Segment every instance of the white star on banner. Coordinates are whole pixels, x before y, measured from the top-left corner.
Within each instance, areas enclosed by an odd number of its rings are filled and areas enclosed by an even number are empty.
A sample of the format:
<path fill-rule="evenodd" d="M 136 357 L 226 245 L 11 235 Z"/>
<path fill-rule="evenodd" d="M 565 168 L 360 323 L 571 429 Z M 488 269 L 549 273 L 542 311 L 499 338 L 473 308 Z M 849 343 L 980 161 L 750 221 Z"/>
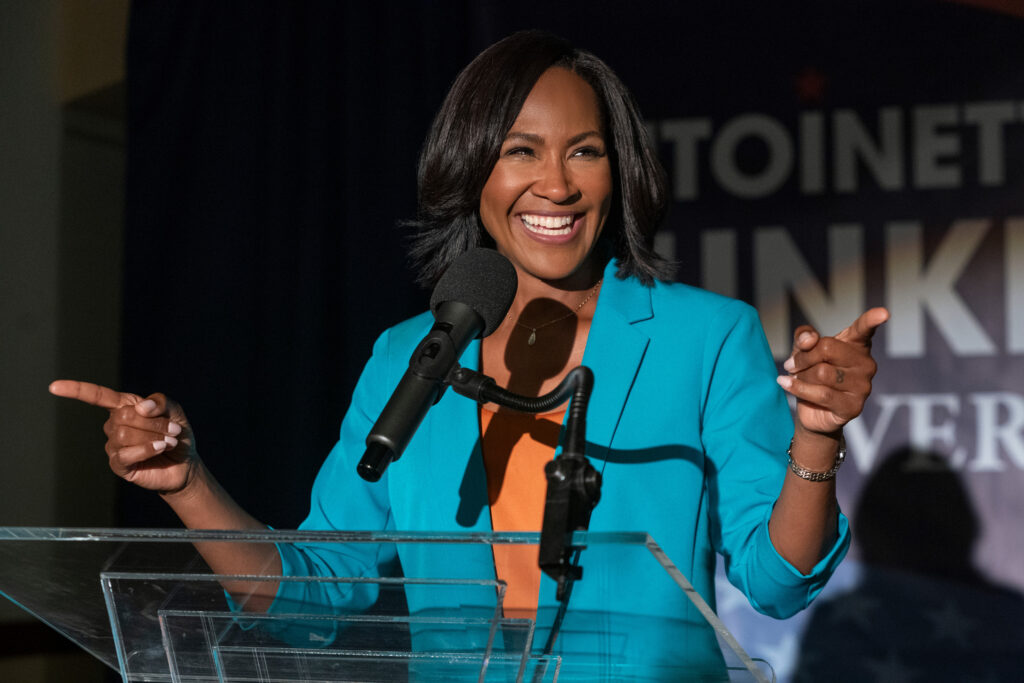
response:
<path fill-rule="evenodd" d="M 873 673 L 870 679 L 874 683 L 910 683 L 915 679 L 919 678 L 919 674 L 902 662 L 896 653 L 891 652 L 884 660 L 870 659 L 864 661 L 863 665 Z"/>
<path fill-rule="evenodd" d="M 880 603 L 876 600 L 862 595 L 850 594 L 845 599 L 832 603 L 832 612 L 829 620 L 836 622 L 850 622 L 858 626 L 865 631 L 869 631 L 877 626 L 876 617 L 880 615 Z"/>
<path fill-rule="evenodd" d="M 925 616 L 932 624 L 934 638 L 938 640 L 951 640 L 963 649 L 968 649 L 968 632 L 974 630 L 977 626 L 976 621 L 967 617 L 959 610 L 954 602 L 950 601 L 944 603 L 942 610 L 933 610 L 925 612 Z"/>

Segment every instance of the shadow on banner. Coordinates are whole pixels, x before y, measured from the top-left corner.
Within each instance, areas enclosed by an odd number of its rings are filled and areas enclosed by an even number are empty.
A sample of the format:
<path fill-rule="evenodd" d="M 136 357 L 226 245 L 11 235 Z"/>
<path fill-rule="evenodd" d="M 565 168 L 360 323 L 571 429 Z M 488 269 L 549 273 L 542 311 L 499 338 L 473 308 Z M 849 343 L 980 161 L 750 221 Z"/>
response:
<path fill-rule="evenodd" d="M 903 448 L 890 454 L 867 481 L 858 503 L 856 534 L 865 560 L 859 582 L 850 589 L 818 604 L 805 630 L 793 679 L 797 682 L 837 681 L 1007 681 L 1019 676 L 1024 657 L 1024 596 L 989 581 L 972 563 L 972 549 L 982 533 L 975 510 L 960 479 L 940 454 Z"/>

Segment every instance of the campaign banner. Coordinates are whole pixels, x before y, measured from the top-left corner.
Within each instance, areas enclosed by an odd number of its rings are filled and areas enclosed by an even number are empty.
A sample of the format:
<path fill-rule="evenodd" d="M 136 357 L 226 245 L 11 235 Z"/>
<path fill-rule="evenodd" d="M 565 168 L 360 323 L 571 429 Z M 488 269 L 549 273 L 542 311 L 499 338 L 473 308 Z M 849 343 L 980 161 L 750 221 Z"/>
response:
<path fill-rule="evenodd" d="M 658 237 L 658 250 L 681 261 L 684 280 L 756 305 L 777 363 L 789 357 L 794 327 L 807 322 L 826 335 L 836 334 L 872 306 L 887 306 L 892 316 L 873 339 L 878 371 L 865 412 L 844 430 L 850 456 L 838 476 L 838 499 L 855 532 L 849 559 L 810 610 L 783 623 L 759 616 L 722 576 L 718 588 L 720 614 L 751 654 L 772 662 L 780 681 L 1000 680 L 1020 666 L 1024 628 L 1024 545 L 1018 525 L 1024 514 L 1024 86 L 1024 19 L 937 2 L 929 15 L 869 4 L 876 12 L 808 13 L 802 25 L 761 24 L 771 39 L 743 32 L 744 43 L 761 49 L 762 61 L 737 70 L 735 57 L 689 69 L 689 84 L 674 101 L 659 95 L 650 128 L 670 176 L 673 204 L 667 227 Z"/>

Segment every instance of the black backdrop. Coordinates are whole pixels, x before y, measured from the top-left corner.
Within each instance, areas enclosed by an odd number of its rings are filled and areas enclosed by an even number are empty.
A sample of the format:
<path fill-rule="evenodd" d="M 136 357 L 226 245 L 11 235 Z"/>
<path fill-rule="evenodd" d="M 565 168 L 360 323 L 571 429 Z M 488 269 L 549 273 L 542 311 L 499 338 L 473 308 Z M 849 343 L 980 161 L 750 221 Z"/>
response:
<path fill-rule="evenodd" d="M 417 144 L 469 46 L 445 37 L 461 33 L 465 16 L 457 2 L 431 6 L 362 3 L 200 2 L 137 2 L 132 6 L 128 50 L 129 126 L 124 381 L 135 392 L 165 391 L 186 406 L 204 459 L 242 505 L 273 526 L 294 528 L 303 517 L 312 477 L 331 444 L 359 369 L 378 330 L 422 308 L 422 295 L 410 284 L 395 220 L 414 213 Z M 124 487 L 120 521 L 133 526 L 173 524 L 170 514 L 150 496 Z"/>

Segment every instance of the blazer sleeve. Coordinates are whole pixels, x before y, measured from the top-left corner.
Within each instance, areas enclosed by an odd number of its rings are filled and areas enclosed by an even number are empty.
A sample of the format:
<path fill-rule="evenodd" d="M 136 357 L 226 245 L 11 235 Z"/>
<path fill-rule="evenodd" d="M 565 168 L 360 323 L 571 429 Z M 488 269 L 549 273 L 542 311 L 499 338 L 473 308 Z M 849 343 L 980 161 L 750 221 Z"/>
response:
<path fill-rule="evenodd" d="M 840 512 L 838 537 L 834 545 L 810 573 L 804 575 L 776 552 L 768 533 L 768 520 L 782 485 L 787 465 L 786 452 L 793 433 L 792 417 L 784 394 L 775 381 L 777 371 L 755 309 L 744 303 L 730 299 L 711 319 L 703 350 L 701 436 L 708 463 L 707 484 L 712 513 L 711 528 L 713 544 L 724 559 L 727 576 L 734 585 L 746 594 L 755 610 L 782 619 L 806 607 L 820 591 L 843 558 L 851 541 L 847 518 Z"/>
<path fill-rule="evenodd" d="M 342 422 L 339 439 L 324 462 L 313 485 L 310 513 L 298 528 L 305 530 L 380 531 L 393 529 L 388 490 L 388 471 L 375 483 L 366 482 L 355 471 L 365 449 L 365 439 L 395 384 L 390 376 L 391 332 L 386 330 L 375 343 L 372 355 L 358 380 L 349 409 Z M 278 545 L 284 577 L 378 577 L 381 567 L 396 560 L 394 544 L 350 543 Z M 344 583 L 299 582 L 286 580 L 281 584 L 272 610 L 277 611 L 300 604 L 357 610 L 367 607 L 376 600 L 377 592 L 373 586 Z"/>

